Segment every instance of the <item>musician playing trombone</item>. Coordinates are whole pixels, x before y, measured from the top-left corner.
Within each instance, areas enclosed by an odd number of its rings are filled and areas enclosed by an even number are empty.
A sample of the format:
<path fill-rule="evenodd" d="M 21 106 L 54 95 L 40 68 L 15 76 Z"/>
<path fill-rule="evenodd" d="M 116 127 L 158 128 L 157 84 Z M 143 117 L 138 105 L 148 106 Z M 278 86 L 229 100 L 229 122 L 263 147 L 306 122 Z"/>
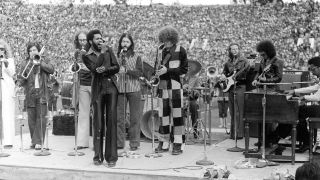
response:
<path fill-rule="evenodd" d="M 22 72 L 19 73 L 18 80 L 18 85 L 23 86 L 25 90 L 26 96 L 26 105 L 28 116 L 28 122 L 30 133 L 31 139 L 31 143 L 30 147 L 31 149 L 35 148 L 37 150 L 41 150 L 41 143 L 43 143 L 45 135 L 47 120 L 45 117 L 47 114 L 47 102 L 49 94 L 48 85 L 49 75 L 54 73 L 54 68 L 50 61 L 42 56 L 41 51 L 41 47 L 39 43 L 34 42 L 30 42 L 27 46 L 27 50 L 28 56 L 25 62 L 22 63 Z M 40 127 L 42 122 L 42 128 Z M 43 138 L 41 141 L 41 136 Z"/>
<path fill-rule="evenodd" d="M 1 82 L 2 104 L 2 126 L 3 124 L 1 131 L 3 131 L 3 142 L 4 148 L 12 148 L 15 134 L 15 101 L 14 97 L 15 95 L 15 91 L 14 90 L 15 86 L 13 78 L 15 73 L 15 64 L 10 46 L 4 40 L 0 39 L 0 59 L 2 66 L 2 78 Z"/>
<path fill-rule="evenodd" d="M 173 146 L 172 155 L 178 155 L 184 151 L 180 148 L 184 142 L 185 138 L 184 131 L 185 129 L 184 124 L 184 120 L 182 116 L 183 102 L 183 92 L 182 85 L 180 81 L 180 76 L 187 73 L 188 67 L 186 50 L 178 44 L 179 39 L 177 30 L 171 26 L 166 26 L 161 29 L 158 35 L 159 41 L 160 43 L 164 43 L 158 48 L 157 58 L 155 64 L 155 76 L 160 79 L 158 86 L 158 90 L 159 104 L 160 105 L 159 112 L 160 123 L 159 130 L 159 144 L 155 151 L 156 152 L 165 152 L 169 150 L 169 140 L 173 141 Z"/>
<path fill-rule="evenodd" d="M 223 81 L 227 77 L 232 77 L 237 82 L 235 88 L 232 86 L 229 90 L 229 106 L 230 114 L 231 118 L 230 139 L 242 139 L 244 135 L 243 111 L 244 103 L 244 93 L 246 89 L 246 75 L 249 69 L 249 63 L 247 59 L 241 55 L 239 44 L 231 43 L 228 49 L 228 59 L 224 66 L 223 71 L 223 75 L 219 78 Z M 235 137 L 235 121 L 237 121 L 237 137 Z M 234 94 L 237 96 L 234 98 Z"/>

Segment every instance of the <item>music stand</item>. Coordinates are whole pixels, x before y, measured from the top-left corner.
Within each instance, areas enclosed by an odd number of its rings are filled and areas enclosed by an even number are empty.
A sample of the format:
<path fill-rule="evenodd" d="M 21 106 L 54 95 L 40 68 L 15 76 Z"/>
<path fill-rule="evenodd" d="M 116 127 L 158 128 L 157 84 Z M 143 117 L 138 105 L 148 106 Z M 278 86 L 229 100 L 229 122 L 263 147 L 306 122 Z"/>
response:
<path fill-rule="evenodd" d="M 236 88 L 236 81 L 233 86 L 233 107 L 234 105 L 233 110 L 234 125 L 234 129 L 235 143 L 235 147 L 229 148 L 228 147 L 227 151 L 232 152 L 242 152 L 246 150 L 237 146 L 237 139 L 238 141 L 237 135 L 238 125 L 236 115 L 236 104 L 237 106 L 236 102 L 237 98 L 236 95 L 237 97 Z M 239 120 L 240 122 L 240 119 Z"/>
<path fill-rule="evenodd" d="M 0 157 L 7 157 L 11 155 L 7 153 L 4 153 L 3 150 L 3 139 L 2 141 L 3 137 L 3 122 L 2 113 L 3 115 L 2 108 L 2 89 L 3 91 L 2 86 L 2 82 L 3 78 L 2 73 L 3 59 L 3 55 L 1 55 L 0 64 L 0 117 L 1 115 L 0 120 L 0 132 L 1 130 L 0 135 Z"/>
<path fill-rule="evenodd" d="M 206 143 L 207 145 L 206 140 L 207 142 L 206 137 L 206 126 L 208 118 L 208 108 L 208 104 L 204 104 L 206 105 L 205 110 L 205 122 L 203 123 L 204 127 L 204 159 L 196 161 L 197 166 L 198 165 L 202 165 L 206 166 L 208 165 L 212 165 L 215 163 L 212 161 L 208 160 L 207 156 L 206 147 Z M 205 88 L 205 90 L 209 90 L 207 91 L 211 90 L 209 88 Z M 209 102 L 210 104 L 210 100 Z M 209 107 L 210 105 L 209 103 Z"/>
<path fill-rule="evenodd" d="M 151 111 L 152 128 L 152 152 L 144 155 L 146 156 L 144 157 L 153 158 L 157 158 L 162 157 L 162 154 L 155 152 L 154 144 L 155 138 L 154 136 L 155 132 L 154 134 L 155 129 L 154 114 L 154 105 L 153 101 L 154 99 L 154 95 L 153 90 L 151 85 Z"/>

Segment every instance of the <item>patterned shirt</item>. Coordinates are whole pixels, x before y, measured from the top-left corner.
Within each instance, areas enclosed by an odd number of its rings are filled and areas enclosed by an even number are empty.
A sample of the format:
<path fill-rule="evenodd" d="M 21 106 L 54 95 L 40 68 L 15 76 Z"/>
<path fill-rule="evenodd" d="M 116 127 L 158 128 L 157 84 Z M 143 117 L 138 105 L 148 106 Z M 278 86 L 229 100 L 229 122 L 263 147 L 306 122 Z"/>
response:
<path fill-rule="evenodd" d="M 141 58 L 135 54 L 134 56 L 127 56 L 125 57 L 127 70 L 127 73 L 118 73 L 118 79 L 117 83 L 119 87 L 119 93 L 121 93 L 128 92 L 126 93 L 132 92 L 136 92 L 140 91 L 140 83 L 138 79 L 141 75 L 142 73 L 142 69 Z M 123 63 L 121 58 L 118 58 L 118 62 L 120 65 L 120 67 Z M 139 61 L 141 62 L 137 64 L 137 61 Z M 126 87 L 125 85 L 126 82 Z"/>

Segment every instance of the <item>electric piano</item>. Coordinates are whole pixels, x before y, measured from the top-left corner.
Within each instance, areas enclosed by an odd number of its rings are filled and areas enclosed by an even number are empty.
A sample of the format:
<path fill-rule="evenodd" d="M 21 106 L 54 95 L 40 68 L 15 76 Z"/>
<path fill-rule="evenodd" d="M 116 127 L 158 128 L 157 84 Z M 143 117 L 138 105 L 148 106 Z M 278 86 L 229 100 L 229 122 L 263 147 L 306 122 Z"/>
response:
<path fill-rule="evenodd" d="M 266 104 L 265 121 L 267 123 L 271 123 L 276 122 L 284 124 L 292 124 L 292 156 L 287 156 L 266 154 L 266 159 L 276 159 L 291 160 L 293 165 L 295 161 L 296 131 L 296 125 L 298 120 L 299 104 L 297 100 L 287 100 L 286 95 L 280 93 L 268 91 L 264 92 L 264 90 L 255 89 L 251 91 L 245 92 L 244 99 L 244 111 L 245 133 L 245 157 L 255 157 L 258 155 L 249 153 L 249 123 L 263 123 L 263 107 L 262 105 L 264 94 L 266 95 L 266 99 L 265 106 Z M 260 137 L 261 132 L 259 132 L 259 139 Z"/>

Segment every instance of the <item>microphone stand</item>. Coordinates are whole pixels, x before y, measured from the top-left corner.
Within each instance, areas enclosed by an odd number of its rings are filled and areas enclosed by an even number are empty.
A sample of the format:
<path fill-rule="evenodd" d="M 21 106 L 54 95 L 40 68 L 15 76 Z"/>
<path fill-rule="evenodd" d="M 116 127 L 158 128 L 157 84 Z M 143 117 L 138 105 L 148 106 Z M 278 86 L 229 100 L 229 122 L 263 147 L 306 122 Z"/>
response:
<path fill-rule="evenodd" d="M 67 155 L 70 156 L 81 156 L 85 155 L 85 153 L 78 151 L 77 139 L 78 133 L 78 123 L 79 111 L 78 107 L 79 101 L 79 80 L 78 73 L 81 69 L 80 65 L 76 62 L 74 63 L 74 67 L 76 70 L 73 75 L 73 79 L 74 89 L 75 90 L 74 95 L 74 109 L 75 107 L 74 114 L 75 132 L 75 144 L 74 151 L 68 153 Z M 77 71 L 77 67 L 79 65 L 78 69 Z M 75 62 L 77 60 L 76 58 Z"/>
<path fill-rule="evenodd" d="M 24 151 L 23 146 L 23 135 L 22 131 L 24 126 L 23 121 L 24 119 L 25 121 L 25 118 L 23 114 L 23 109 L 24 105 L 23 104 L 25 99 L 25 95 L 21 92 L 20 93 L 18 89 L 17 99 L 18 97 L 18 107 L 21 114 L 20 113 L 17 117 L 18 122 L 19 120 L 20 132 L 20 151 L 22 152 Z"/>
<path fill-rule="evenodd" d="M 152 152 L 145 155 L 145 157 L 152 158 L 157 158 L 162 157 L 162 154 L 155 152 L 155 150 L 154 146 L 155 142 L 154 143 L 155 139 L 154 134 L 155 129 L 154 114 L 154 102 L 153 104 L 154 96 L 153 89 L 152 85 L 150 85 L 151 89 L 150 87 L 151 95 L 151 112 L 152 128 Z"/>
<path fill-rule="evenodd" d="M 208 104 L 207 105 L 205 101 L 204 105 L 205 103 L 205 122 L 203 123 L 204 127 L 204 134 L 203 132 L 204 136 L 204 159 L 196 161 L 197 166 L 198 165 L 202 165 L 206 166 L 208 165 L 212 165 L 215 163 L 212 161 L 208 160 L 207 156 L 206 145 L 207 144 L 206 141 L 206 134 L 207 134 L 206 130 L 206 126 L 208 118 Z M 209 93 L 210 92 L 210 88 L 206 88 L 205 91 L 205 93 L 207 96 L 206 89 Z M 210 102 L 210 100 L 208 100 L 207 103 L 211 103 Z M 211 139 L 209 133 L 208 137 L 209 135 L 209 140 Z M 209 113 L 210 115 L 212 114 L 210 113 Z M 212 128 L 210 127 L 209 127 L 210 129 Z M 210 130 L 209 132 L 211 132 Z M 210 107 L 210 104 L 209 105 Z M 211 121 L 211 118 L 210 119 Z"/>
<path fill-rule="evenodd" d="M 3 100 L 2 99 L 2 90 L 3 92 L 2 86 L 2 82 L 3 78 L 2 73 L 3 65 L 3 61 L 4 59 L 2 54 L 0 57 L 0 132 L 1 130 L 0 135 L 0 157 L 7 157 L 11 155 L 7 153 L 4 153 L 3 150 L 3 121 L 2 104 Z"/>
<path fill-rule="evenodd" d="M 241 152 L 245 151 L 244 149 L 237 146 L 237 133 L 238 127 L 236 112 L 237 103 L 236 102 L 237 98 L 236 87 L 236 80 L 233 86 L 233 107 L 234 105 L 233 111 L 234 125 L 234 129 L 235 143 L 235 147 L 229 148 L 228 147 L 227 151 L 232 152 Z"/>
<path fill-rule="evenodd" d="M 42 119 L 43 121 L 42 112 L 43 114 L 42 109 L 41 98 L 41 96 L 39 101 L 40 107 L 39 109 L 40 113 L 40 127 L 41 143 L 41 150 L 39 152 L 35 152 L 34 155 L 37 156 L 47 156 L 52 154 L 49 151 L 45 150 L 43 146 L 44 144 L 44 139 L 42 130 L 43 128 L 43 124 Z M 41 74 L 40 63 L 37 68 L 38 68 L 39 77 L 41 75 L 40 72 Z M 47 106 L 48 102 L 46 97 L 45 99 L 46 103 L 46 109 L 47 111 Z M 47 115 L 46 118 L 48 117 Z"/>

